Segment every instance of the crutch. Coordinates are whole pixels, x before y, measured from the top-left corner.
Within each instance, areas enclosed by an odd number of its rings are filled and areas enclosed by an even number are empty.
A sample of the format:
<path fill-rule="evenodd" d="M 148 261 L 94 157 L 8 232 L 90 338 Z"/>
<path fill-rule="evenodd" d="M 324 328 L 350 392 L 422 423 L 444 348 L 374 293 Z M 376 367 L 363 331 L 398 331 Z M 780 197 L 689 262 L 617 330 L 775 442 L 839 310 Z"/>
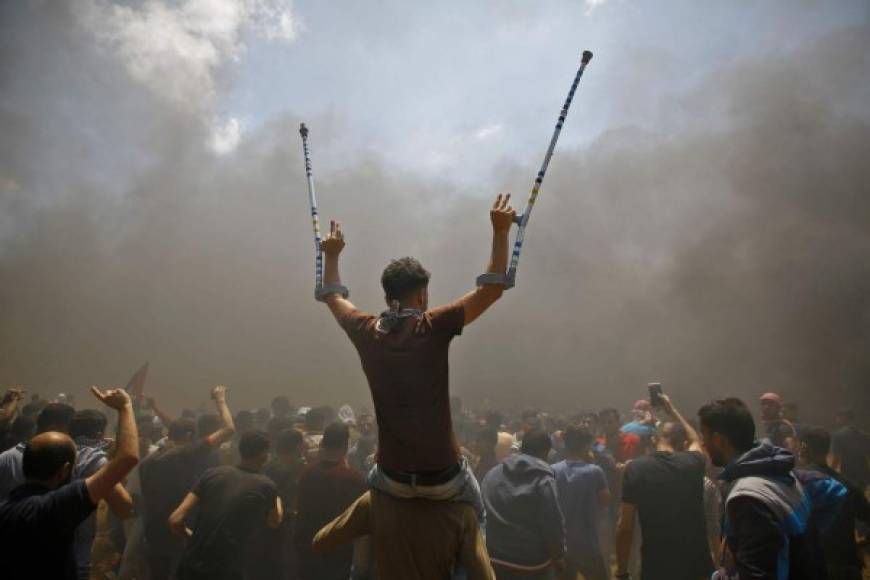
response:
<path fill-rule="evenodd" d="M 338 284 L 323 286 L 323 262 L 321 246 L 321 238 L 319 218 L 316 201 L 315 189 L 308 143 L 308 130 L 303 122 L 299 130 L 302 140 L 306 175 L 308 184 L 309 202 L 314 233 L 315 251 L 315 296 L 316 300 L 323 302 L 328 295 L 339 293 L 345 298 L 350 294 L 345 286 Z"/>
<path fill-rule="evenodd" d="M 562 108 L 541 167 L 536 178 L 525 208 L 522 214 L 515 216 L 514 221 L 519 225 L 507 273 L 486 273 L 478 277 L 476 282 L 478 286 L 487 284 L 503 286 L 506 290 L 515 286 L 515 280 L 519 259 L 523 244 L 525 229 L 528 223 L 530 215 L 539 192 L 547 169 L 577 87 L 586 67 L 594 54 L 590 51 L 583 51 L 580 67 L 577 71 L 569 92 Z"/>

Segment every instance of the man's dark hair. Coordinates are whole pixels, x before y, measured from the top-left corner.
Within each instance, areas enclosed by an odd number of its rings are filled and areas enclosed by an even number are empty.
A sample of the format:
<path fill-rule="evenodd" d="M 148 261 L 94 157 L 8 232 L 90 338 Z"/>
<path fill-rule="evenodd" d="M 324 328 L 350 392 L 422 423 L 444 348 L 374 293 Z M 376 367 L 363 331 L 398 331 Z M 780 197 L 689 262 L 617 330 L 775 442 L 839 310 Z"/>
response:
<path fill-rule="evenodd" d="M 75 409 L 70 405 L 63 403 L 50 403 L 42 409 L 37 418 L 37 433 L 42 433 L 50 431 L 55 431 L 67 433 L 69 430 L 69 426 L 75 414 Z"/>
<path fill-rule="evenodd" d="M 616 417 L 618 422 L 620 418 L 620 413 L 618 409 L 612 408 L 606 408 L 601 410 L 598 414 L 599 421 L 607 417 L 612 416 Z"/>
<path fill-rule="evenodd" d="M 181 417 L 184 418 L 188 418 L 195 419 L 196 417 L 196 412 L 190 409 L 183 409 L 181 413 Z"/>
<path fill-rule="evenodd" d="M 243 433 L 239 442 L 238 450 L 240 455 L 243 460 L 253 459 L 269 451 L 271 443 L 269 436 L 266 432 L 256 429 L 252 429 Z"/>
<path fill-rule="evenodd" d="M 475 436 L 475 441 L 483 448 L 489 451 L 493 451 L 498 442 L 498 433 L 496 429 L 492 427 L 484 427 L 477 432 Z"/>
<path fill-rule="evenodd" d="M 217 414 L 213 413 L 207 413 L 200 416 L 197 421 L 197 433 L 200 438 L 205 438 L 220 429 L 221 425 L 221 421 Z"/>
<path fill-rule="evenodd" d="M 294 427 L 295 423 L 292 417 L 286 416 L 277 416 L 270 419 L 267 425 L 267 431 L 272 439 L 275 444 L 280 433 L 288 429 L 292 429 Z"/>
<path fill-rule="evenodd" d="M 349 436 L 349 428 L 345 423 L 339 422 L 333 422 L 328 425 L 324 431 L 322 441 L 322 448 L 330 450 L 342 450 L 346 452 L 348 448 Z"/>
<path fill-rule="evenodd" d="M 47 480 L 54 476 L 65 463 L 75 464 L 76 455 L 75 446 L 70 440 L 65 443 L 42 444 L 37 447 L 27 443 L 23 451 L 22 468 L 25 479 L 41 481 Z"/>
<path fill-rule="evenodd" d="M 275 417 L 289 415 L 291 411 L 291 406 L 289 401 L 287 397 L 283 396 L 276 396 L 271 402 L 271 408 L 273 413 Z"/>
<path fill-rule="evenodd" d="M 297 453 L 301 448 L 303 444 L 303 435 L 301 431 L 292 428 L 280 431 L 277 435 L 275 443 L 275 449 L 278 454 L 284 454 Z"/>
<path fill-rule="evenodd" d="M 305 425 L 306 431 L 313 432 L 322 431 L 327 421 L 328 409 L 323 407 L 316 407 L 309 410 L 305 417 Z"/>
<path fill-rule="evenodd" d="M 381 281 L 387 301 L 402 300 L 413 292 L 428 285 L 430 278 L 430 274 L 414 257 L 405 257 L 392 260 L 382 273 Z"/>
<path fill-rule="evenodd" d="M 580 454 L 588 449 L 592 443 L 594 438 L 592 432 L 587 425 L 579 424 L 572 424 L 567 426 L 564 432 L 565 452 Z"/>
<path fill-rule="evenodd" d="M 522 453 L 534 456 L 544 460 L 551 449 L 551 442 L 549 434 L 542 430 L 531 430 L 523 436 L 521 448 Z"/>
<path fill-rule="evenodd" d="M 504 421 L 504 416 L 500 413 L 496 411 L 488 412 L 485 419 L 485 421 L 488 427 L 494 429 L 499 429 Z"/>
<path fill-rule="evenodd" d="M 194 420 L 189 418 L 180 418 L 171 422 L 168 429 L 168 436 L 171 441 L 178 442 L 187 438 L 195 435 L 196 431 L 196 424 Z"/>
<path fill-rule="evenodd" d="M 254 414 L 248 410 L 239 410 L 234 418 L 234 424 L 237 432 L 242 433 L 254 428 Z"/>
<path fill-rule="evenodd" d="M 829 432 L 824 428 L 817 426 L 806 426 L 801 429 L 800 440 L 815 456 L 825 457 L 829 453 L 831 444 L 831 437 Z"/>
<path fill-rule="evenodd" d="M 24 415 L 19 415 L 13 422 L 10 431 L 11 442 L 14 444 L 30 439 L 35 434 L 36 428 L 36 422 L 32 417 Z"/>
<path fill-rule="evenodd" d="M 702 428 L 708 429 L 712 432 L 723 434 L 737 451 L 745 451 L 751 448 L 755 439 L 755 424 L 750 411 L 742 400 L 736 398 L 727 398 L 713 401 L 701 407 L 698 414 Z"/>
<path fill-rule="evenodd" d="M 103 436 L 108 422 L 107 416 L 99 410 L 93 409 L 84 409 L 76 412 L 69 426 L 69 434 L 74 440 L 80 437 L 95 439 Z"/>

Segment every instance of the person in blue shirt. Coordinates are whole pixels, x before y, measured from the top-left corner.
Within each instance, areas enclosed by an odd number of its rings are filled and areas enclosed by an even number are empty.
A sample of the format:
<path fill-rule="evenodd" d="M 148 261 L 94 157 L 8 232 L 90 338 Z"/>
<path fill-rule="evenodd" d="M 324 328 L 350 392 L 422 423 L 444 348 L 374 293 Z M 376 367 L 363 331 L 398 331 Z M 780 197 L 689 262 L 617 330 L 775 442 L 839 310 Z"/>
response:
<path fill-rule="evenodd" d="M 594 439 L 593 433 L 588 427 L 580 425 L 569 425 L 564 432 L 565 459 L 553 466 L 556 479 L 558 501 L 565 520 L 566 543 L 567 547 L 563 578 L 574 579 L 579 571 L 587 580 L 607 580 L 609 576 L 600 545 L 598 529 L 602 520 L 601 514 L 609 505 L 611 497 L 604 471 L 592 462 L 591 446 Z"/>

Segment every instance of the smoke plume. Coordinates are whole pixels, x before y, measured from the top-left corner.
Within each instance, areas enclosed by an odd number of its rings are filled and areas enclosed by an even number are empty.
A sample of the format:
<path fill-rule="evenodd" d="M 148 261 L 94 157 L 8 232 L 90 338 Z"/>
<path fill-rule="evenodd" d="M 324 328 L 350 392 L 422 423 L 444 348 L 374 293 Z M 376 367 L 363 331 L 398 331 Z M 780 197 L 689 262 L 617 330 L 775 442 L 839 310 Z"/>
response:
<path fill-rule="evenodd" d="M 147 359 L 152 363 L 148 387 L 169 406 L 198 404 L 211 384 L 229 384 L 233 405 L 255 406 L 282 392 L 297 404 L 369 402 L 356 354 L 325 308 L 313 300 L 313 248 L 294 109 L 240 136 L 232 120 L 215 123 L 214 95 L 229 63 L 243 51 L 239 31 L 248 26 L 271 38 L 293 41 L 293 17 L 276 2 L 220 2 L 222 20 L 198 19 L 194 2 L 121 8 L 84 0 L 66 5 L 36 2 L 0 10 L 0 382 L 83 395 L 86 385 L 122 383 Z M 465 400 L 497 406 L 624 407 L 644 394 L 644 383 L 660 380 L 690 412 L 707 398 L 732 394 L 753 399 L 769 389 L 801 402 L 809 419 L 823 419 L 840 404 L 867 410 L 870 398 L 870 174 L 870 29 L 860 25 L 794 51 L 728 65 L 663 113 L 663 129 L 618 126 L 578 149 L 559 148 L 529 228 L 517 286 L 453 345 L 452 389 Z M 396 171 L 370 153 L 343 167 L 320 168 L 317 155 L 340 140 L 340 120 L 309 117 L 322 215 L 342 221 L 348 240 L 341 273 L 359 308 L 381 310 L 380 270 L 391 257 L 416 254 L 433 273 L 431 300 L 445 302 L 468 290 L 486 263 L 489 242 L 488 201 L 450 183 Z M 527 165 L 504 163 L 491 190 L 511 190 L 520 206 L 536 169 L 532 158 Z M 189 49 L 182 60 L 164 44 L 146 45 L 156 31 L 170 31 Z M 280 12 L 283 27 L 264 29 L 256 18 Z M 44 39 L 36 52 L 26 41 Z"/>

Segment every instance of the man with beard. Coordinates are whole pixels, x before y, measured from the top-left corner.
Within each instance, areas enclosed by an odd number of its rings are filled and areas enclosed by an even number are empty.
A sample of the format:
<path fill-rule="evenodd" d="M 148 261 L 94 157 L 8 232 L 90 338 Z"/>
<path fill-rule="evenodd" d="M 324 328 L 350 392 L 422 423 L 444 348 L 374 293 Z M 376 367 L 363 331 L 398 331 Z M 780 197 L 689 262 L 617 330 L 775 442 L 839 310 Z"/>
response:
<path fill-rule="evenodd" d="M 812 553 L 807 531 L 810 514 L 810 503 L 793 472 L 795 458 L 788 450 L 755 440 L 755 423 L 747 406 L 739 399 L 730 398 L 713 401 L 702 407 L 698 414 L 705 448 L 715 466 L 725 468 L 720 477 L 727 485 L 724 526 L 725 541 L 724 568 L 717 573 L 719 578 L 731 578 L 736 572 L 742 580 L 756 578 L 773 579 L 810 580 L 814 568 L 808 558 Z"/>
<path fill-rule="evenodd" d="M 109 462 L 87 478 L 70 482 L 76 459 L 76 446 L 67 434 L 52 431 L 41 433 L 28 442 L 23 453 L 23 468 L 25 483 L 12 491 L 7 501 L 0 504 L 0 561 L 2 565 L 2 575 L 5 580 L 24 580 L 37 579 L 72 580 L 76 578 L 77 566 L 74 548 L 74 531 L 81 522 L 93 513 L 98 502 L 107 497 L 138 463 L 139 453 L 136 424 L 130 396 L 122 389 L 112 389 L 104 392 L 92 386 L 93 395 L 118 413 L 119 427 L 115 454 Z"/>

